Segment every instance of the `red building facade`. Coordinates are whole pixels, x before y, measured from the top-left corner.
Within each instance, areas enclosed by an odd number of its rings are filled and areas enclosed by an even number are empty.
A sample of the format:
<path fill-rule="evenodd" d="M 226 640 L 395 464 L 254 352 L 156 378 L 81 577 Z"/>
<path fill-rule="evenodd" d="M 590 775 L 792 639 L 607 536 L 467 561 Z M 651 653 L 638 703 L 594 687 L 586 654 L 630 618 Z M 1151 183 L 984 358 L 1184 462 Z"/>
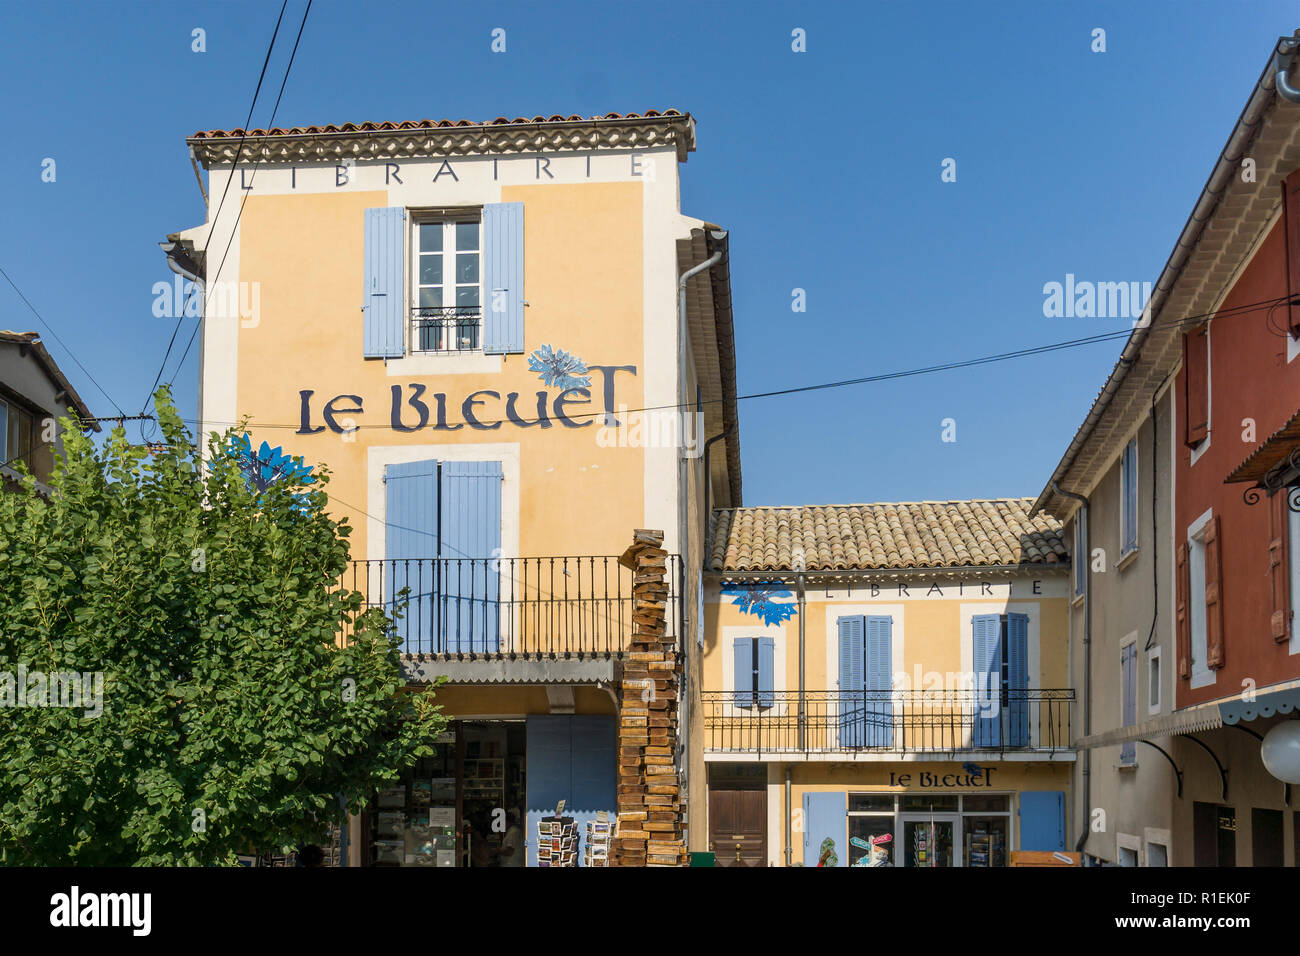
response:
<path fill-rule="evenodd" d="M 1285 426 L 1296 417 L 1300 404 L 1300 307 L 1287 301 L 1300 295 L 1300 170 L 1283 180 L 1284 201 L 1250 256 L 1238 268 L 1212 318 L 1197 326 L 1189 322 L 1183 335 L 1183 360 L 1175 381 L 1174 529 L 1177 642 L 1176 706 L 1182 708 L 1300 678 L 1300 645 L 1295 641 L 1290 598 L 1299 542 L 1289 541 L 1288 488 L 1259 488 L 1262 467 L 1286 459 Z M 1260 188 L 1279 188 L 1261 176 Z"/>

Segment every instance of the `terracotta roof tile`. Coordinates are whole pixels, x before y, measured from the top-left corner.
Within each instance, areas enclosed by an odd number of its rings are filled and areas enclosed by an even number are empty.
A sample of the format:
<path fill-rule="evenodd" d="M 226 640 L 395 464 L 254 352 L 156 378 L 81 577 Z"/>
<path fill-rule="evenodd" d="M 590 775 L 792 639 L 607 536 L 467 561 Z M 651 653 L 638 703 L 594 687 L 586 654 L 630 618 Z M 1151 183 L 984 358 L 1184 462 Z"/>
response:
<path fill-rule="evenodd" d="M 243 130 L 239 129 L 197 131 L 191 139 L 215 139 L 246 136 L 259 137 L 276 136 L 311 135 L 326 133 L 377 132 L 405 130 L 514 125 L 532 125 L 552 123 L 595 122 L 603 120 L 623 120 L 662 117 L 685 116 L 675 108 L 661 111 L 651 109 L 641 113 L 621 113 L 614 112 L 588 118 L 576 115 L 559 115 L 509 118 L 501 117 L 486 121 L 456 120 L 449 119 L 391 122 L 368 122 L 299 127 Z"/>
<path fill-rule="evenodd" d="M 987 500 L 722 509 L 716 512 L 709 566 L 715 571 L 794 570 L 801 554 L 805 571 L 946 568 L 1068 564 L 1060 522 L 1044 512 L 1030 518 L 1031 498 Z"/>

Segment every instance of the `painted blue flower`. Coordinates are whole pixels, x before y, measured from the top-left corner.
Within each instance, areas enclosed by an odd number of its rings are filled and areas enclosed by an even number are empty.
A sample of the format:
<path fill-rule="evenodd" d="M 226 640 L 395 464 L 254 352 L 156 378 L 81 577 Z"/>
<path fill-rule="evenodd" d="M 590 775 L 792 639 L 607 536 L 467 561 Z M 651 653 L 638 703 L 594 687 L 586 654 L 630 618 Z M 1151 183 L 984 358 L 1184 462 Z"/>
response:
<path fill-rule="evenodd" d="M 759 617 L 766 624 L 778 624 L 790 619 L 797 613 L 797 605 L 793 603 L 778 603 L 775 598 L 793 598 L 792 592 L 774 585 L 766 584 L 758 584 L 753 586 L 739 585 L 726 586 L 722 590 L 723 594 L 733 598 L 732 603 L 744 613 Z"/>
<path fill-rule="evenodd" d="M 976 764 L 967 762 L 963 764 L 963 770 L 972 777 L 980 777 L 983 773 L 983 768 Z"/>
<path fill-rule="evenodd" d="M 554 350 L 551 345 L 545 344 L 529 355 L 529 369 L 539 373 L 539 377 L 546 386 L 564 389 L 590 387 L 589 368 L 582 359 L 563 350 Z"/>
<path fill-rule="evenodd" d="M 291 458 L 278 446 L 273 449 L 264 441 L 255 453 L 252 449 L 250 436 L 246 433 L 232 438 L 228 447 L 229 454 L 237 459 L 251 490 L 261 494 L 275 481 L 287 479 L 295 483 L 305 485 L 314 483 L 316 479 L 311 473 L 311 467 L 304 464 L 300 458 Z"/>

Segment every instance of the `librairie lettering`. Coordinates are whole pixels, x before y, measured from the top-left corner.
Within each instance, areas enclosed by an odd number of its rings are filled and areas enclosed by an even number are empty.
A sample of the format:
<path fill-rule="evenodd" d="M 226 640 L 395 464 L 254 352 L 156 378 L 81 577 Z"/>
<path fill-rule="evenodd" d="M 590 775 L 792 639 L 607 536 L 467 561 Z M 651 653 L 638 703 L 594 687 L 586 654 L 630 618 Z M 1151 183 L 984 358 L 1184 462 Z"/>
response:
<path fill-rule="evenodd" d="M 600 412 L 594 409 L 589 388 L 565 388 L 556 393 L 540 390 L 522 401 L 519 392 L 502 393 L 491 389 L 476 390 L 458 399 L 445 392 L 429 393 L 426 385 L 418 382 L 390 387 L 389 423 L 392 431 L 413 432 L 422 430 L 453 431 L 468 427 L 475 430 L 497 430 L 505 426 L 551 428 L 557 422 L 568 428 L 585 428 L 597 423 L 616 428 L 621 424 L 614 414 L 616 372 L 636 373 L 636 366 L 608 366 L 590 365 L 588 370 L 601 373 L 603 380 Z M 344 435 L 360 424 L 358 420 L 365 412 L 362 395 L 338 394 L 317 406 L 313 389 L 301 389 L 300 394 L 300 425 L 296 434 L 309 435 L 329 430 Z M 321 424 L 317 424 L 317 407 Z"/>

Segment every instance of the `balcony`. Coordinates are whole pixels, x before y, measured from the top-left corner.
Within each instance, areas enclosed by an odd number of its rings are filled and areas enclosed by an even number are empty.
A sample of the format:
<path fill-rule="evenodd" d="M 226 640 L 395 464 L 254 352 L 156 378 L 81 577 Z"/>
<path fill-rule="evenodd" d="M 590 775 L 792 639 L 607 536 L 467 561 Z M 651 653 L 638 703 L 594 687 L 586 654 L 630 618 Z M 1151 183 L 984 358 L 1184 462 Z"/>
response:
<path fill-rule="evenodd" d="M 984 692 L 978 690 L 912 691 L 870 690 L 743 693 L 710 691 L 701 693 L 706 753 L 737 755 L 792 755 L 807 759 L 862 760 L 895 759 L 904 754 L 926 755 L 938 760 L 964 754 L 1019 754 L 1036 759 L 1073 758 L 1069 713 L 1075 697 L 1073 689 L 1033 689 Z"/>
<path fill-rule="evenodd" d="M 482 349 L 482 314 L 479 306 L 453 306 L 449 307 L 417 307 L 412 309 L 411 348 L 414 353 L 447 353 L 474 352 Z"/>
<path fill-rule="evenodd" d="M 470 682 L 541 682 L 592 683 L 614 679 L 614 665 L 628 652 L 632 628 L 632 572 L 619 564 L 617 556 L 565 556 L 520 558 L 400 559 L 354 561 L 343 586 L 363 593 L 366 608 L 381 607 L 393 618 L 409 679 L 418 681 L 441 675 Z M 669 554 L 667 568 L 669 591 L 666 611 L 668 636 L 681 640 L 681 557 Z"/>

